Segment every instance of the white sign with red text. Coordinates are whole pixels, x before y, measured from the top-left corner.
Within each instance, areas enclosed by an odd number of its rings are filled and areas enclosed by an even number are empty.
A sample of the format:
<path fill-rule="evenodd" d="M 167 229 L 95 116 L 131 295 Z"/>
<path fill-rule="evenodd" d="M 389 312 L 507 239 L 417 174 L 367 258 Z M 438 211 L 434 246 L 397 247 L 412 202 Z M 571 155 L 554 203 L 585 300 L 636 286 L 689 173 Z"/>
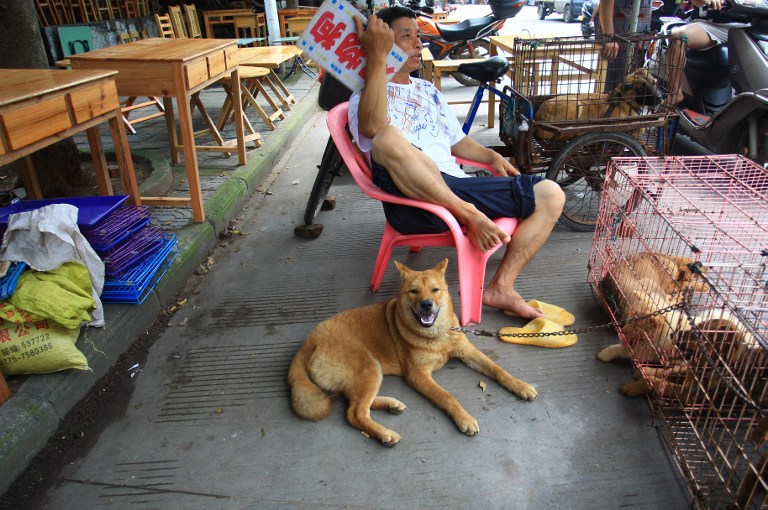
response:
<path fill-rule="evenodd" d="M 345 0 L 325 0 L 312 20 L 302 34 L 297 44 L 300 48 L 330 74 L 354 92 L 362 90 L 365 76 L 365 53 L 356 33 L 354 17 L 359 17 L 365 23 L 365 19 L 357 9 Z M 394 45 L 387 58 L 387 74 L 388 80 L 405 63 L 407 56 L 398 46 Z"/>

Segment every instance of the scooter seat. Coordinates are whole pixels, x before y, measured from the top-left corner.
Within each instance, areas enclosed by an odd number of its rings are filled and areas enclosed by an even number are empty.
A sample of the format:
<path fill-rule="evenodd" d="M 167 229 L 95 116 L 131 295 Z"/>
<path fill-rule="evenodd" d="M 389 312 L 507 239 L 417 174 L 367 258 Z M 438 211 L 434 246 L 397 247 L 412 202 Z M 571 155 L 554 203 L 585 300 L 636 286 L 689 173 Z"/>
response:
<path fill-rule="evenodd" d="M 480 18 L 469 18 L 455 24 L 435 24 L 442 37 L 448 42 L 453 42 L 463 40 L 473 40 L 481 30 L 494 23 L 496 20 L 494 16 L 490 14 Z"/>
<path fill-rule="evenodd" d="M 728 50 L 727 45 L 719 44 L 709 49 L 700 51 L 694 50 L 688 50 L 686 53 L 686 66 L 691 66 L 696 68 L 703 69 L 711 73 L 729 75 L 728 56 Z"/>
<path fill-rule="evenodd" d="M 483 83 L 494 81 L 503 76 L 509 70 L 509 64 L 506 58 L 499 56 L 493 56 L 481 62 L 469 63 L 462 64 L 458 66 L 458 72 Z"/>

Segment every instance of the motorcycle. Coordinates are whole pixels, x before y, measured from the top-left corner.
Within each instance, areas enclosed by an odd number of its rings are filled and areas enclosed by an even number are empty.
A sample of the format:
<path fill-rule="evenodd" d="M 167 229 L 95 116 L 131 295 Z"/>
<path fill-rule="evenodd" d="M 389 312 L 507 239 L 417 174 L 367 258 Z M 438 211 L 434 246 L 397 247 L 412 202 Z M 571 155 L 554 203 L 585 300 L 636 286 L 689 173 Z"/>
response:
<path fill-rule="evenodd" d="M 751 27 L 730 29 L 727 45 L 719 45 L 704 51 L 687 50 L 683 91 L 684 102 L 677 107 L 679 116 L 673 152 L 681 154 L 742 154 L 768 169 L 768 0 L 730 0 L 720 14 L 700 9 L 698 15 L 712 17 L 727 14 L 729 19 L 751 21 Z M 665 24 L 663 30 L 667 32 L 682 22 L 676 19 Z"/>
<path fill-rule="evenodd" d="M 492 13 L 478 18 L 471 18 L 453 24 L 435 23 L 430 16 L 434 12 L 430 7 L 422 6 L 420 1 L 413 0 L 406 5 L 418 14 L 417 21 L 420 37 L 432 55 L 435 60 L 453 59 L 483 58 L 489 55 L 490 47 L 489 37 L 497 35 L 507 19 L 516 16 L 525 5 L 525 0 L 488 0 Z M 464 86 L 479 86 L 477 81 L 457 71 L 451 74 L 455 79 Z"/>

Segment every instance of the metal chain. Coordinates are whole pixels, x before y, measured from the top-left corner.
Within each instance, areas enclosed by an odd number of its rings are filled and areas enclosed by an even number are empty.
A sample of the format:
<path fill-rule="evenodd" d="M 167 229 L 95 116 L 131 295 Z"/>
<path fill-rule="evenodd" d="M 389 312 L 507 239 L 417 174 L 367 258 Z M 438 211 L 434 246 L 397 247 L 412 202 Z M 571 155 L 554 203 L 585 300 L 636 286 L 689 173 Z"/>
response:
<path fill-rule="evenodd" d="M 485 330 L 475 330 L 457 327 L 452 327 L 451 331 L 459 331 L 463 333 L 470 333 L 476 336 L 499 337 L 515 337 L 528 338 L 537 337 L 560 336 L 590 332 L 595 330 L 613 327 L 620 328 L 630 323 L 647 319 L 655 316 L 662 315 L 675 310 L 684 308 L 685 304 L 684 301 L 655 311 L 642 316 L 624 319 L 619 321 L 614 321 L 604 324 L 574 329 L 540 333 L 497 333 Z"/>

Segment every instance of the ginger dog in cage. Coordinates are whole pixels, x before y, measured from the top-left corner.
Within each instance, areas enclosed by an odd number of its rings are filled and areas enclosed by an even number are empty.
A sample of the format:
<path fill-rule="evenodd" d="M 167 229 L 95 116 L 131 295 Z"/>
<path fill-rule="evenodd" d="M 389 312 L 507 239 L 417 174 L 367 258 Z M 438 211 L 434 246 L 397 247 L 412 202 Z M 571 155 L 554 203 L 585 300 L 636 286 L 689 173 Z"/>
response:
<path fill-rule="evenodd" d="M 763 355 L 762 348 L 751 333 L 746 329 L 738 318 L 724 310 L 708 310 L 699 317 L 692 318 L 696 327 L 690 327 L 687 319 L 672 339 L 686 358 L 694 358 L 699 365 L 690 371 L 689 362 L 682 360 L 671 360 L 669 367 L 642 367 L 633 374 L 634 381 L 622 387 L 622 393 L 630 397 L 641 395 L 652 389 L 660 396 L 674 396 L 687 405 L 707 403 L 718 406 L 732 405 L 738 397 L 737 393 L 729 389 L 728 381 L 723 379 L 721 374 L 728 372 L 738 373 L 749 386 L 744 388 L 761 407 L 766 405 L 765 384 L 765 375 L 756 373 L 765 363 L 755 362 L 756 358 Z M 721 367 L 719 371 L 714 369 L 713 363 Z M 741 370 L 747 370 L 751 374 L 741 374 Z"/>
<path fill-rule="evenodd" d="M 626 76 L 622 83 L 618 85 L 609 93 L 592 93 L 559 95 L 548 100 L 541 104 L 535 114 L 534 119 L 540 122 L 583 121 L 607 118 L 622 118 L 641 115 L 644 107 L 653 107 L 659 104 L 661 100 L 661 95 L 656 85 L 656 80 L 649 72 L 648 68 L 640 68 Z M 554 137 L 554 132 L 537 126 L 534 130 L 534 137 L 546 140 Z M 567 140 L 583 133 L 578 130 L 565 132 L 561 138 Z"/>
<path fill-rule="evenodd" d="M 347 419 L 350 425 L 377 439 L 388 447 L 400 442 L 401 436 L 371 419 L 370 410 L 385 410 L 395 414 L 401 414 L 406 406 L 397 399 L 378 395 L 383 375 L 400 375 L 411 386 L 448 414 L 463 433 L 471 436 L 479 433 L 479 425 L 454 397 L 434 381 L 432 373 L 440 368 L 451 358 L 457 358 L 475 370 L 493 379 L 523 400 L 535 400 L 537 393 L 533 386 L 513 377 L 474 346 L 462 332 L 451 328 L 461 326 L 455 314 L 445 278 L 447 259 L 427 271 L 415 271 L 395 262 L 402 278 L 397 296 L 381 303 L 344 311 L 324 321 L 312 330 L 293 360 L 288 373 L 292 407 L 298 416 L 311 420 L 321 420 L 332 412 L 331 394 L 341 393 L 348 399 Z"/>
<path fill-rule="evenodd" d="M 635 254 L 620 262 L 609 271 L 602 282 L 603 294 L 620 320 L 632 319 L 650 314 L 662 309 L 682 302 L 684 289 L 702 293 L 708 290 L 708 284 L 696 280 L 696 274 L 688 266 L 696 262 L 690 258 L 665 255 L 646 251 Z M 661 355 L 672 354 L 674 346 L 673 333 L 686 323 L 685 315 L 682 310 L 677 309 L 629 323 L 622 327 L 622 332 L 627 344 L 621 342 L 603 349 L 596 357 L 603 362 L 609 362 L 615 359 L 636 359 L 641 362 L 653 362 Z M 622 388 L 622 394 L 638 395 L 638 386 L 631 383 Z"/>

